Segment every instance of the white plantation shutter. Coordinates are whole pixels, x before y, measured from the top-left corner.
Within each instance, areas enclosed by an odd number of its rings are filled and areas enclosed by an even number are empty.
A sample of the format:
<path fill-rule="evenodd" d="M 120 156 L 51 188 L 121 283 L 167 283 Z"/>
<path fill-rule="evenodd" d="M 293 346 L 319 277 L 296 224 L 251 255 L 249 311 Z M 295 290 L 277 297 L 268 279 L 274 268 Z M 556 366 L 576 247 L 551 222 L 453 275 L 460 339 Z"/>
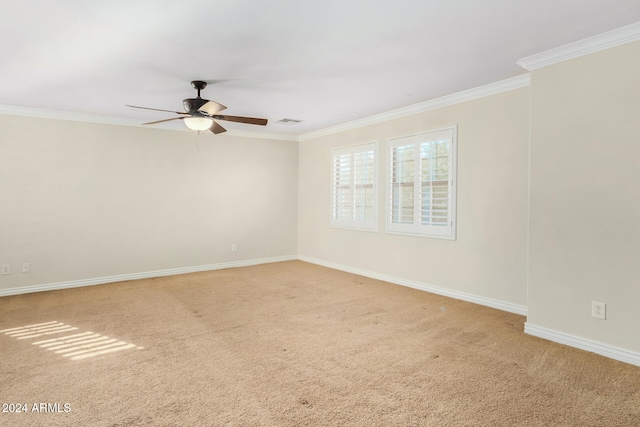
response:
<path fill-rule="evenodd" d="M 331 225 L 339 227 L 371 229 L 376 229 L 376 223 L 376 144 L 372 143 L 353 147 L 332 150 L 332 202 Z"/>
<path fill-rule="evenodd" d="M 353 171 L 353 182 L 354 190 L 353 201 L 354 205 L 353 220 L 361 222 L 372 222 L 374 213 L 373 208 L 375 176 L 374 178 L 375 162 L 375 152 L 372 148 L 362 151 L 353 153 L 354 166 Z"/>
<path fill-rule="evenodd" d="M 429 225 L 446 226 L 450 220 L 449 211 L 450 202 L 449 183 L 449 155 L 451 139 L 441 139 L 436 141 L 423 142 L 419 144 L 420 149 L 421 167 L 420 175 L 421 189 L 421 200 L 420 223 L 423 225 Z"/>
<path fill-rule="evenodd" d="M 388 141 L 389 154 L 389 211 L 386 231 L 392 232 L 414 234 L 451 239 L 455 239 L 455 189 L 454 185 L 456 144 L 456 127 L 436 131 Z"/>
<path fill-rule="evenodd" d="M 416 151 L 414 145 L 400 145 L 391 150 L 392 162 L 392 194 L 393 200 L 391 205 L 392 213 L 392 222 L 400 224 L 412 224 L 414 220 L 414 208 L 415 190 L 414 190 Z"/>
<path fill-rule="evenodd" d="M 343 153 L 333 156 L 333 166 L 334 176 L 333 187 L 334 191 L 333 196 L 333 213 L 332 218 L 336 220 L 349 220 L 352 216 L 352 212 L 353 206 L 351 201 L 352 197 L 352 155 L 349 153 Z"/>

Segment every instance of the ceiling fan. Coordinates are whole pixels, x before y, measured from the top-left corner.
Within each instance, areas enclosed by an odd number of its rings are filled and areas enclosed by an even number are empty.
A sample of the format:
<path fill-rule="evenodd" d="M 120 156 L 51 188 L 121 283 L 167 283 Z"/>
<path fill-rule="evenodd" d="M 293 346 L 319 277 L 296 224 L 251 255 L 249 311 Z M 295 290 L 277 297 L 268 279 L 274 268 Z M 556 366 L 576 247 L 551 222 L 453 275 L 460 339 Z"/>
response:
<path fill-rule="evenodd" d="M 267 124 L 267 119 L 225 115 L 220 115 L 219 112 L 225 110 L 227 107 L 216 102 L 201 98 L 200 91 L 206 87 L 207 83 L 203 81 L 196 80 L 191 82 L 192 87 L 197 90 L 197 98 L 188 98 L 183 100 L 184 112 L 175 111 L 129 105 L 127 107 L 175 113 L 181 116 L 144 123 L 142 125 L 150 125 L 175 120 L 183 120 L 187 127 L 198 132 L 209 130 L 215 134 L 219 134 L 227 130 L 214 120 L 222 120 L 263 126 Z"/>

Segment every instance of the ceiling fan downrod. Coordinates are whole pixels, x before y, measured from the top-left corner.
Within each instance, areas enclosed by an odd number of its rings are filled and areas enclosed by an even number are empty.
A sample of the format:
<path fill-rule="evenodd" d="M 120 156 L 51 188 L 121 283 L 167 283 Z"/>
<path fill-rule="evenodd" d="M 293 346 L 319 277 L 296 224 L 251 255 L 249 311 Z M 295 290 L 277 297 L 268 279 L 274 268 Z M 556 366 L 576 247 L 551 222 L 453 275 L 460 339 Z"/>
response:
<path fill-rule="evenodd" d="M 192 87 L 197 90 L 197 97 L 200 98 L 200 91 L 204 89 L 207 85 L 207 82 L 203 81 L 196 80 L 191 82 Z"/>

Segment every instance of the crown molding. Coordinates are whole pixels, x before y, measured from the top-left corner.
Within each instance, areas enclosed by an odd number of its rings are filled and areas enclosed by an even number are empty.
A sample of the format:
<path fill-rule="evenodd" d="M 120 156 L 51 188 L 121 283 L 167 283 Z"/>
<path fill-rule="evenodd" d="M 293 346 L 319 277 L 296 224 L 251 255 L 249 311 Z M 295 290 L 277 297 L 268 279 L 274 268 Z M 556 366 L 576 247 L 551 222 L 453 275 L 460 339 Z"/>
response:
<path fill-rule="evenodd" d="M 427 111 L 484 97 L 528 86 L 530 82 L 530 74 L 524 74 L 518 76 L 419 103 L 353 121 L 307 133 L 297 135 L 237 130 L 231 130 L 227 131 L 227 136 L 292 141 L 300 142 L 366 126 Z M 136 121 L 115 117 L 36 108 L 7 105 L 0 104 L 0 114 L 42 118 L 49 119 L 138 127 L 143 126 Z"/>
<path fill-rule="evenodd" d="M 17 106 L 0 104 L 0 114 L 8 115 L 70 121 L 99 124 L 103 124 L 149 128 L 140 124 L 138 120 L 127 119 L 116 117 L 64 111 Z M 278 140 L 294 141 L 298 142 L 298 137 L 294 135 L 275 133 L 235 130 L 230 129 L 225 134 L 225 136 Z M 194 132 L 186 128 L 177 130 L 178 131 Z M 172 130 L 176 131 L 175 129 L 163 129 L 166 130 Z"/>
<path fill-rule="evenodd" d="M 529 86 L 530 82 L 530 74 L 526 74 L 492 83 L 419 103 L 349 122 L 319 130 L 299 135 L 299 141 L 304 141 L 313 139 L 382 122 L 415 114 L 488 96 L 524 87 Z"/>
<path fill-rule="evenodd" d="M 610 31 L 536 54 L 520 59 L 517 64 L 529 71 L 581 56 L 593 53 L 635 41 L 640 40 L 640 22 L 639 22 Z"/>
<path fill-rule="evenodd" d="M 140 126 L 140 124 L 131 120 L 114 117 L 82 113 L 36 108 L 0 104 L 0 114 L 28 117 L 32 117 L 48 119 L 61 120 L 80 122 L 103 124 L 109 124 L 129 126 Z"/>
<path fill-rule="evenodd" d="M 523 87 L 530 86 L 530 74 L 524 74 L 519 76 L 448 95 L 364 118 L 311 132 L 298 135 L 238 130 L 231 129 L 225 134 L 229 136 L 290 141 L 299 142 L 337 133 L 419 113 L 480 98 Z M 116 117 L 89 114 L 0 104 L 0 114 L 91 123 L 139 127 L 143 127 L 138 121 Z"/>
<path fill-rule="evenodd" d="M 232 129 L 228 129 L 225 135 L 236 137 L 241 137 L 263 139 L 285 141 L 290 141 L 299 142 L 299 139 L 297 135 L 277 133 L 272 133 L 256 131 L 248 131 Z"/>

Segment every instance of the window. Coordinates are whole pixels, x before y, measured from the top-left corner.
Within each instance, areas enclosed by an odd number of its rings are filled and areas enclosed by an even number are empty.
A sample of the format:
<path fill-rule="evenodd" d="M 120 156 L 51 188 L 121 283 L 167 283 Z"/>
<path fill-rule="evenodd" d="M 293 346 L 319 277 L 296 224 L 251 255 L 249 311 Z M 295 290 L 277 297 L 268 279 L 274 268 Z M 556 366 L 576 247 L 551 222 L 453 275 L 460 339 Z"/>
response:
<path fill-rule="evenodd" d="M 332 150 L 332 201 L 331 226 L 375 230 L 376 226 L 376 143 Z"/>
<path fill-rule="evenodd" d="M 454 184 L 456 160 L 456 127 L 400 138 L 388 140 L 388 208 L 387 231 L 394 233 L 414 234 L 440 238 L 455 239 L 456 196 Z"/>

